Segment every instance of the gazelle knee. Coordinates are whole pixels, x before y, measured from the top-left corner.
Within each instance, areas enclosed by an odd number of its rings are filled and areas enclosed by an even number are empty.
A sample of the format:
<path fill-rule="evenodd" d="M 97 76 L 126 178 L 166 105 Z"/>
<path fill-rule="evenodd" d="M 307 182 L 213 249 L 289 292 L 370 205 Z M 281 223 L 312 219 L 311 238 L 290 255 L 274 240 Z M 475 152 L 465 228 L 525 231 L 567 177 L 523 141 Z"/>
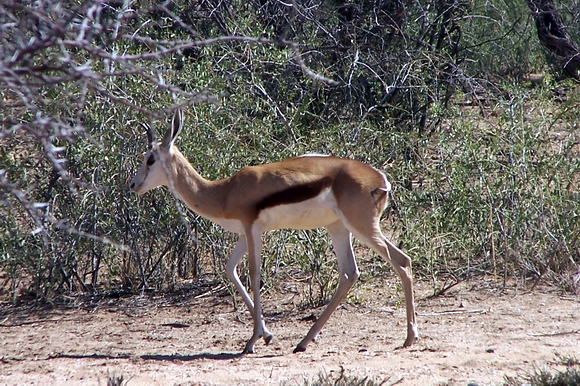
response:
<path fill-rule="evenodd" d="M 226 274 L 231 281 L 235 281 L 235 279 L 237 275 L 236 271 L 237 267 L 237 263 L 231 263 L 229 260 L 226 264 L 225 270 Z"/>
<path fill-rule="evenodd" d="M 411 266 L 411 259 L 407 255 L 403 255 L 397 254 L 396 257 L 396 262 L 401 268 L 405 269 L 409 269 Z"/>
<path fill-rule="evenodd" d="M 411 268 L 411 258 L 397 248 L 391 247 L 389 247 L 389 253 L 391 260 L 394 265 L 396 265 L 405 270 L 410 270 Z"/>
<path fill-rule="evenodd" d="M 360 275 L 360 274 L 357 268 L 355 267 L 354 269 L 346 271 L 341 273 L 340 281 L 345 283 L 351 286 L 354 284 Z"/>

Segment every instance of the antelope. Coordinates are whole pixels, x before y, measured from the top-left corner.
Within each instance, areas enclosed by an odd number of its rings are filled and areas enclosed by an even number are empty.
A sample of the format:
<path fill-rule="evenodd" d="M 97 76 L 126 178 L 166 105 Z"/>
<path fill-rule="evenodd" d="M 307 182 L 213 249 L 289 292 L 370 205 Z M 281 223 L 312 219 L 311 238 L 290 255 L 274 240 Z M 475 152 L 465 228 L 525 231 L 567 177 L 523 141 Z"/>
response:
<path fill-rule="evenodd" d="M 239 292 L 251 314 L 253 321 L 253 334 L 246 344 L 242 354 L 254 353 L 254 344 L 261 338 L 268 344 L 273 337 L 264 322 L 260 292 L 262 234 L 267 231 L 285 228 L 300 229 L 326 228 L 331 238 L 334 251 L 337 257 L 340 277 L 336 291 L 325 309 L 293 352 L 303 352 L 316 338 L 331 315 L 345 297 L 359 275 L 352 247 L 351 234 L 392 264 L 402 282 L 406 304 L 407 336 L 403 346 L 410 347 L 418 337 L 412 281 L 411 259 L 383 235 L 379 224 L 380 216 L 385 208 L 391 187 L 384 174 L 371 166 L 355 160 L 315 155 L 288 158 L 280 162 L 245 167 L 231 177 L 213 181 L 203 178 L 189 162 L 174 144 L 184 125 L 183 111 L 177 110 L 162 140 L 157 142 L 154 131 L 145 123 L 149 145 L 140 168 L 130 183 L 130 189 L 141 195 L 158 186 L 165 186 L 196 213 L 239 235 L 239 239 L 226 263 L 226 273 Z M 247 252 L 249 261 L 249 272 L 253 300 L 240 281 L 237 271 L 238 262 Z"/>

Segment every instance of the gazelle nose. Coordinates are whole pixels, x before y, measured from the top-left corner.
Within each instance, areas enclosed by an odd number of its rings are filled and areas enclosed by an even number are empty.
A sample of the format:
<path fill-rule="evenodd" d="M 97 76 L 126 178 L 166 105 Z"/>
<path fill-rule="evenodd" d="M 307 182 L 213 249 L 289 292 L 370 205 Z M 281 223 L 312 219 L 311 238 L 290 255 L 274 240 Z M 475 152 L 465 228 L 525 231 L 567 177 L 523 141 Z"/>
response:
<path fill-rule="evenodd" d="M 133 183 L 132 181 L 130 187 L 132 189 L 134 189 L 135 185 L 134 181 Z"/>

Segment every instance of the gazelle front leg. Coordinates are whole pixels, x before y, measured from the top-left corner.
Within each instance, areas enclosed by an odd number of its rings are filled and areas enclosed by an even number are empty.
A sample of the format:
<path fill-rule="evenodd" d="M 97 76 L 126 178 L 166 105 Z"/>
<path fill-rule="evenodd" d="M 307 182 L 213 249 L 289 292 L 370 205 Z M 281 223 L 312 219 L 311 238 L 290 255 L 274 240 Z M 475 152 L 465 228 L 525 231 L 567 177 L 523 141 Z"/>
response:
<path fill-rule="evenodd" d="M 245 288 L 240 281 L 237 271 L 237 266 L 239 262 L 248 249 L 245 235 L 240 235 L 239 239 L 231 255 L 226 264 L 226 273 L 229 279 L 233 282 L 235 286 L 249 310 L 252 316 L 253 320 L 255 319 L 254 315 L 255 311 L 253 302 Z M 263 337 L 266 344 L 269 344 L 273 336 L 266 328 L 263 318 L 260 318 L 262 324 L 261 328 L 263 332 Z"/>
<path fill-rule="evenodd" d="M 260 283 L 261 249 L 262 245 L 261 238 L 262 234 L 261 230 L 256 229 L 253 227 L 246 227 L 246 241 L 248 252 L 249 267 L 250 283 L 254 299 L 252 316 L 253 318 L 253 335 L 248 341 L 243 351 L 244 354 L 250 353 L 254 353 L 254 343 L 263 336 L 267 344 L 270 341 L 272 336 L 265 328 L 265 324 L 263 319 L 260 292 Z"/>
<path fill-rule="evenodd" d="M 338 286 L 334 295 L 326 308 L 311 328 L 306 336 L 297 346 L 293 352 L 295 353 L 305 351 L 308 345 L 315 340 L 321 330 L 332 314 L 346 296 L 348 292 L 359 276 L 359 273 L 352 248 L 351 234 L 340 220 L 328 226 L 327 229 L 331 237 L 334 250 L 337 257 L 340 276 Z"/>

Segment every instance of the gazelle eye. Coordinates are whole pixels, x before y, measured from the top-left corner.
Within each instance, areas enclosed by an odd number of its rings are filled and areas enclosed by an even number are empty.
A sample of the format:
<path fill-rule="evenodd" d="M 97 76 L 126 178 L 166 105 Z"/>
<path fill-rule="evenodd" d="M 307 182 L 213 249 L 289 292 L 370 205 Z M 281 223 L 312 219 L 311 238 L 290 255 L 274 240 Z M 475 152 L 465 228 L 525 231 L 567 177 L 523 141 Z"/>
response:
<path fill-rule="evenodd" d="M 155 162 L 155 158 L 153 154 L 150 154 L 148 158 L 146 163 L 148 167 L 149 166 L 150 166 L 154 164 Z"/>

